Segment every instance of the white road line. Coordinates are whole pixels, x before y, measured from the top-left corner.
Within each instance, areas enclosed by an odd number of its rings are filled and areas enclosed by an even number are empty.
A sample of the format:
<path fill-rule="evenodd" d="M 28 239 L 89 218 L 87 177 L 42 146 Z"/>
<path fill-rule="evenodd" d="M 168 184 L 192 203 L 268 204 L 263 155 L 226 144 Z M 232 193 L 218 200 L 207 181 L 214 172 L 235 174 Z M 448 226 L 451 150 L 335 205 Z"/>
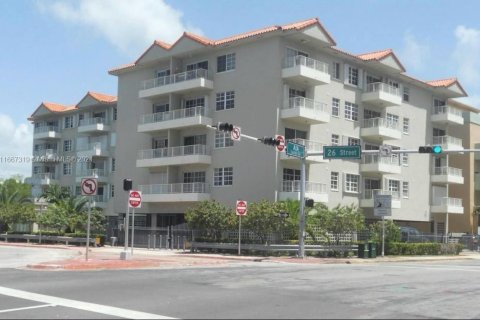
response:
<path fill-rule="evenodd" d="M 41 308 L 46 307 L 51 307 L 56 305 L 50 304 L 45 304 L 47 305 L 42 305 L 26 307 L 11 309 L 0 310 L 0 313 L 4 313 L 11 312 L 19 311 L 31 309 Z"/>
<path fill-rule="evenodd" d="M 155 314 L 141 312 L 132 310 L 114 307 L 91 303 L 68 299 L 45 295 L 33 293 L 25 291 L 8 288 L 0 286 L 0 295 L 5 295 L 49 304 L 88 311 L 122 318 L 135 319 L 175 319 L 168 317 Z"/>
<path fill-rule="evenodd" d="M 460 267 L 456 267 L 448 265 L 432 265 L 418 266 L 414 266 L 408 265 L 410 266 L 404 265 L 390 265 L 384 267 L 395 268 L 400 268 L 419 269 L 445 271 L 445 270 L 454 271 L 463 271 L 476 272 L 480 272 L 480 268 L 476 267 L 468 268 Z"/>

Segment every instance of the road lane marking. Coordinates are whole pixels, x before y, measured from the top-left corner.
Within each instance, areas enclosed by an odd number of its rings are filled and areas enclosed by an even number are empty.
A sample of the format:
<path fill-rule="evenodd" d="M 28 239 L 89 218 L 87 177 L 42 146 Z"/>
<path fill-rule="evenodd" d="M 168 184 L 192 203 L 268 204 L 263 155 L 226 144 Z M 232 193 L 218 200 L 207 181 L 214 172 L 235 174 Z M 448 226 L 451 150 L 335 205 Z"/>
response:
<path fill-rule="evenodd" d="M 390 265 L 384 267 L 395 268 L 400 268 L 419 269 L 445 271 L 445 270 L 454 271 L 463 271 L 476 272 L 480 272 L 480 268 L 476 267 L 467 268 L 463 267 L 456 267 L 448 265 L 427 265 L 423 266 L 399 265 Z"/>
<path fill-rule="evenodd" d="M 47 307 L 52 307 L 56 305 L 50 304 L 44 304 L 46 305 L 41 305 L 26 307 L 10 309 L 0 310 L 0 313 L 4 313 L 11 312 L 19 311 L 33 309 Z"/>
<path fill-rule="evenodd" d="M 91 303 L 68 299 L 51 296 L 13 289 L 0 286 L 0 295 L 4 295 L 49 304 L 88 311 L 122 318 L 135 319 L 176 319 L 170 317 L 126 309 Z"/>

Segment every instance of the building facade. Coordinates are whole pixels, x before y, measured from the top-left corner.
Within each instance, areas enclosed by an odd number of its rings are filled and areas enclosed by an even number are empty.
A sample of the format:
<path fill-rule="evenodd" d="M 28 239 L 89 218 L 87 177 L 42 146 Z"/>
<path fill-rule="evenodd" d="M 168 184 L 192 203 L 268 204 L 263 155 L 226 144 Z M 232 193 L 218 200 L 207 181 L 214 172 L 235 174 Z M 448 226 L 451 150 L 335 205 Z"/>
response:
<path fill-rule="evenodd" d="M 99 159 L 98 168 L 110 168 L 115 162 L 115 173 L 105 181 L 106 191 L 116 194 L 107 211 L 112 223 L 126 213 L 127 195 L 123 190 L 123 179 L 132 178 L 134 187 L 142 192 L 142 208 L 136 210 L 136 225 L 149 228 L 164 227 L 183 223 L 185 210 L 204 200 L 215 200 L 233 207 L 237 198 L 249 201 L 300 199 L 300 162 L 258 142 L 245 139 L 233 142 L 228 134 L 210 128 L 220 122 L 228 122 L 240 127 L 243 133 L 258 138 L 284 135 L 287 140 L 306 145 L 307 152 L 322 151 L 324 145 L 361 145 L 363 150 L 377 150 L 383 144 L 395 149 L 415 150 L 424 145 L 440 145 L 445 149 L 463 149 L 464 143 L 454 128 L 464 126 L 462 112 L 473 109 L 450 99 L 467 96 L 457 79 L 423 81 L 410 77 L 391 49 L 355 55 L 338 49 L 333 38 L 317 19 L 266 28 L 215 41 L 186 32 L 173 45 L 157 40 L 134 62 L 108 71 L 118 78 L 118 102 L 106 105 L 82 100 L 74 109 L 66 108 L 61 114 L 79 118 L 81 109 L 92 114 L 99 108 L 106 108 L 106 116 L 118 113 L 108 132 L 82 131 L 77 127 L 64 134 L 81 147 L 73 150 Z M 447 154 L 436 155 L 405 153 L 385 157 L 365 153 L 360 160 L 326 160 L 321 156 L 307 157 L 306 197 L 330 206 L 355 204 L 363 210 L 369 220 L 373 220 L 373 196 L 377 194 L 392 194 L 392 218 L 400 224 L 414 226 L 426 232 L 445 233 L 447 215 L 463 215 L 467 210 L 450 185 L 463 185 L 465 172 L 450 164 Z M 61 123 L 48 123 L 59 115 L 51 110 L 42 114 L 38 109 L 32 118 L 36 126 L 42 120 L 43 127 Z M 110 150 L 104 155 L 89 147 L 96 143 L 103 143 Z M 74 186 L 78 181 L 63 174 L 60 183 Z M 35 174 L 52 172 L 43 165 L 42 169 L 33 169 Z M 45 140 L 35 137 L 36 144 L 46 144 Z M 91 167 L 82 167 L 80 172 L 90 173 Z"/>

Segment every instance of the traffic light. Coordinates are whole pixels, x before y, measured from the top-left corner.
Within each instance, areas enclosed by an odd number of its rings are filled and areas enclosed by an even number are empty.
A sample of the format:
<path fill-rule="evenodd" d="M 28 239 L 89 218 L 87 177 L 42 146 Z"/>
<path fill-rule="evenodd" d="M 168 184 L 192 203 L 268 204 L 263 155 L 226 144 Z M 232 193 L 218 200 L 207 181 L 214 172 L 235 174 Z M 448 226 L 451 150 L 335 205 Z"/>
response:
<path fill-rule="evenodd" d="M 314 206 L 314 200 L 312 199 L 305 199 L 305 207 L 313 208 Z"/>
<path fill-rule="evenodd" d="M 123 187 L 124 191 L 128 191 L 132 190 L 133 184 L 133 183 L 132 179 L 124 179 L 123 182 Z"/>
<path fill-rule="evenodd" d="M 220 131 L 229 132 L 233 131 L 234 125 L 232 124 L 221 122 L 219 124 L 218 122 L 217 129 Z"/>
<path fill-rule="evenodd" d="M 420 146 L 418 150 L 419 153 L 424 153 L 441 154 L 442 152 L 442 147 L 439 145 L 435 145 L 433 146 Z"/>
<path fill-rule="evenodd" d="M 280 144 L 280 140 L 277 139 L 273 137 L 265 137 L 261 139 L 259 140 L 261 140 L 263 144 L 274 146 L 278 146 Z"/>

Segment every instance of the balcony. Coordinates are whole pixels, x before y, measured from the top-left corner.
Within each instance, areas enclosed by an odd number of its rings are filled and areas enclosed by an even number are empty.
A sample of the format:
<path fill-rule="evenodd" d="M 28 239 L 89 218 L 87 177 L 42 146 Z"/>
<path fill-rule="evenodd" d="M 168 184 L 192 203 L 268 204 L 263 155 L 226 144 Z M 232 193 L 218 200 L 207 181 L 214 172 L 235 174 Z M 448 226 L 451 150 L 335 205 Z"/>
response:
<path fill-rule="evenodd" d="M 401 139 L 402 135 L 397 121 L 393 121 L 382 118 L 373 118 L 371 119 L 366 119 L 363 121 L 363 125 L 360 130 L 360 134 L 361 138 L 365 139 L 376 140 L 396 140 Z"/>
<path fill-rule="evenodd" d="M 54 126 L 41 126 L 43 127 L 38 127 L 34 129 L 34 139 L 59 139 L 61 138 L 61 134 L 58 127 Z"/>
<path fill-rule="evenodd" d="M 305 187 L 305 198 L 313 199 L 316 202 L 328 203 L 328 194 L 326 184 L 314 182 L 308 182 L 307 180 Z M 301 185 L 299 180 L 292 180 L 290 181 L 284 181 L 282 182 L 279 194 L 279 201 L 283 201 L 289 199 L 300 200 L 300 185 Z"/>
<path fill-rule="evenodd" d="M 443 197 L 441 198 L 437 198 L 433 199 L 433 203 L 431 207 L 431 212 L 434 213 L 442 213 L 463 214 L 464 212 L 464 208 L 462 203 L 462 199 L 456 198 Z"/>
<path fill-rule="evenodd" d="M 362 102 L 368 103 L 368 104 L 380 107 L 395 106 L 399 106 L 402 102 L 402 98 L 400 94 L 399 88 L 394 87 L 382 82 L 377 82 L 368 84 L 365 92 L 363 92 L 361 98 Z"/>
<path fill-rule="evenodd" d="M 434 136 L 433 139 L 433 145 L 441 145 L 443 150 L 464 150 L 462 142 L 463 143 L 462 139 L 457 138 L 450 136 Z"/>
<path fill-rule="evenodd" d="M 330 122 L 330 113 L 328 109 L 328 105 L 326 104 L 302 97 L 293 97 L 288 100 L 286 105 L 282 109 L 280 115 L 281 119 L 290 120 L 297 123 L 304 124 L 317 124 L 326 123 Z"/>
<path fill-rule="evenodd" d="M 364 154 L 362 158 L 360 165 L 360 173 L 381 174 L 401 174 L 401 168 L 398 156 L 382 157 L 377 154 Z"/>
<path fill-rule="evenodd" d="M 365 189 L 363 193 L 362 197 L 360 200 L 360 207 L 367 208 L 373 208 L 374 206 L 374 195 L 378 194 L 383 195 L 392 195 L 392 201 L 391 203 L 392 209 L 397 209 L 401 208 L 401 201 L 400 192 L 396 191 L 383 190 L 377 189 Z"/>
<path fill-rule="evenodd" d="M 312 59 L 304 56 L 299 55 L 294 57 L 290 57 L 285 60 L 285 64 L 282 70 L 282 78 L 299 84 L 311 86 L 315 86 L 330 83 L 330 76 L 328 68 L 328 64 L 323 62 Z"/>
<path fill-rule="evenodd" d="M 162 184 L 144 185 L 140 185 L 139 188 L 142 193 L 142 201 L 147 202 L 197 202 L 211 199 L 210 188 L 206 183 L 175 183 L 171 184 Z"/>
<path fill-rule="evenodd" d="M 463 125 L 464 121 L 461 110 L 453 107 L 447 106 L 434 106 L 431 117 L 431 121 L 436 123 L 445 124 L 454 124 Z"/>
<path fill-rule="evenodd" d="M 107 126 L 107 121 L 105 118 L 99 117 L 95 117 L 93 118 L 89 118 L 80 120 L 79 123 L 78 129 L 78 133 L 96 133 L 94 132 L 102 133 L 106 132 L 110 130 L 110 126 L 108 124 Z"/>
<path fill-rule="evenodd" d="M 97 179 L 98 183 L 107 183 L 109 179 L 108 172 L 104 169 L 99 169 L 95 168 L 97 169 L 84 169 L 76 172 L 76 183 L 80 183 L 82 178 L 93 178 Z"/>
<path fill-rule="evenodd" d="M 80 157 L 86 157 L 90 158 L 95 157 L 109 157 L 110 155 L 106 145 L 102 143 L 98 142 L 94 142 L 96 143 L 90 143 L 83 146 L 79 146 L 77 150 L 77 156 Z"/>
<path fill-rule="evenodd" d="M 170 111 L 141 115 L 137 131 L 140 132 L 153 132 L 162 130 L 175 129 L 198 126 L 212 125 L 212 118 L 208 116 L 208 108 L 204 107 L 197 107 L 193 108 L 186 108 Z"/>
<path fill-rule="evenodd" d="M 51 184 L 58 183 L 56 176 L 54 173 L 36 173 L 38 174 L 33 174 L 33 176 L 29 179 L 29 183 L 33 185 L 47 186 Z"/>
<path fill-rule="evenodd" d="M 444 184 L 463 184 L 464 182 L 464 178 L 462 174 L 462 169 L 455 168 L 451 167 L 434 167 L 433 170 L 431 178 L 431 182 L 433 183 Z"/>
<path fill-rule="evenodd" d="M 211 164 L 211 154 L 206 145 L 189 145 L 187 146 L 180 146 L 176 147 L 141 150 L 138 153 L 138 157 L 136 163 L 136 167 L 159 167 L 163 166 L 200 164 L 209 165 Z"/>
<path fill-rule="evenodd" d="M 213 81 L 209 79 L 208 71 L 203 69 L 198 69 L 176 74 L 143 81 L 142 88 L 139 92 L 139 98 L 152 98 L 171 93 L 194 92 L 209 91 L 213 89 Z"/>
<path fill-rule="evenodd" d="M 286 145 L 290 141 L 299 144 L 304 145 L 307 153 L 310 152 L 322 152 L 324 144 L 319 142 L 302 139 L 286 139 Z M 329 160 L 325 160 L 322 156 L 308 156 L 306 159 L 306 163 L 319 163 L 329 162 Z M 280 152 L 279 158 L 283 161 L 297 163 L 299 158 L 289 156 L 284 152 Z"/>
<path fill-rule="evenodd" d="M 56 162 L 61 161 L 62 158 L 58 155 L 58 153 L 56 149 L 44 149 L 40 150 L 37 150 L 33 152 L 33 158 L 34 156 L 33 162 Z"/>

